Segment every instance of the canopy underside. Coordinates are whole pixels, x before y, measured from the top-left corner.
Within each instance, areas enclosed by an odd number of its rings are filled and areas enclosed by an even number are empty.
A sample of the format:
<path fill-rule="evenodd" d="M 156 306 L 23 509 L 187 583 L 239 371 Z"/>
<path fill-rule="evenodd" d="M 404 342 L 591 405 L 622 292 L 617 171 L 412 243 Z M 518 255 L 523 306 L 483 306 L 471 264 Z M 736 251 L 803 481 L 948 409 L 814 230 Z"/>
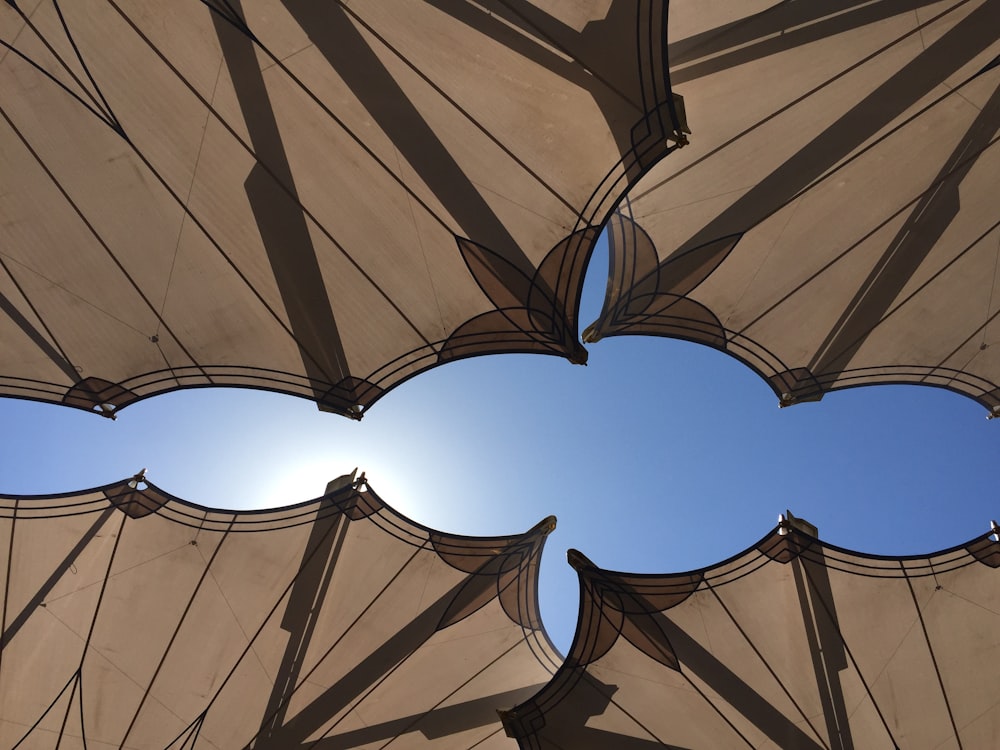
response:
<path fill-rule="evenodd" d="M 612 221 L 609 292 L 600 319 L 583 335 L 585 340 L 624 334 L 662 335 L 700 342 L 732 354 L 763 375 L 785 404 L 814 399 L 833 389 L 880 383 L 916 383 L 950 388 L 1000 412 L 1000 202 L 996 200 L 1000 157 L 1000 5 L 990 0 L 909 1 L 899 2 L 744 3 L 715 5 L 671 3 L 671 83 L 685 101 L 694 132 L 690 146 L 652 169 L 631 192 Z"/>
<path fill-rule="evenodd" d="M 1000 543 L 994 533 L 929 557 L 888 558 L 864 555 L 829 546 L 792 528 L 780 527 L 754 547 L 715 567 L 690 573 L 663 576 L 616 573 L 598 569 L 577 553 L 569 553 L 580 574 L 582 600 L 579 627 L 565 664 L 549 684 L 534 697 L 504 715 L 505 729 L 526 750 L 620 748 L 624 750 L 762 748 L 780 750 L 881 749 L 933 750 L 994 747 L 1000 737 L 1000 679 L 989 666 L 1000 654 Z"/>
<path fill-rule="evenodd" d="M 24 748 L 282 748 L 398 747 L 455 750 L 510 747 L 495 712 L 528 697 L 550 678 L 560 657 L 542 632 L 537 609 L 537 571 L 542 545 L 555 520 L 549 519 L 524 535 L 492 538 L 456 537 L 425 529 L 391 511 L 366 485 L 347 478 L 321 500 L 275 511 L 233 512 L 208 510 L 176 500 L 139 479 L 83 493 L 43 498 L 0 498 L 0 572 L 5 580 L 0 668 L 0 746 Z"/>
<path fill-rule="evenodd" d="M 668 151 L 674 111 L 665 69 L 666 7 L 655 0 L 511 3 L 314 3 L 301 0 L 97 1 L 20 0 L 0 5 L 0 335 L 3 345 L 0 394 L 56 402 L 109 413 L 143 397 L 179 388 L 218 385 L 265 388 L 315 399 L 324 408 L 355 416 L 398 382 L 441 362 L 486 353 L 539 352 L 584 361 L 576 321 L 583 270 L 603 221 L 638 174 Z"/>

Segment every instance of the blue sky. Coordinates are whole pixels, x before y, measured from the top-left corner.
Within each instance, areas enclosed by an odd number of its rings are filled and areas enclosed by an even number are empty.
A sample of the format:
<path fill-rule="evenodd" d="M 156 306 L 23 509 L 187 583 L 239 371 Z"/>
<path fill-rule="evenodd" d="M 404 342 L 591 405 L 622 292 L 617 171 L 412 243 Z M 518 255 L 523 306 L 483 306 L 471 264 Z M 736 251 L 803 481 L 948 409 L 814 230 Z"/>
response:
<path fill-rule="evenodd" d="M 756 375 L 734 359 L 701 346 L 661 339 L 622 337 L 590 345 L 590 364 L 584 368 L 553 357 L 507 355 L 464 360 L 422 374 L 389 393 L 358 423 L 319 411 L 306 400 L 248 390 L 204 389 L 155 397 L 126 408 L 115 422 L 63 407 L 0 398 L 0 494 L 38 494 L 80 490 L 118 480 L 147 467 L 150 480 L 170 493 L 199 504 L 231 508 L 289 504 L 321 495 L 327 480 L 359 466 L 385 501 L 412 519 L 443 531 L 482 535 L 520 532 L 553 513 L 559 525 L 547 543 L 541 581 L 542 613 L 551 638 L 565 652 L 571 641 L 578 599 L 575 574 L 564 559 L 567 548 L 577 548 L 603 568 L 665 573 L 705 566 L 744 549 L 766 533 L 786 507 L 817 525 L 824 540 L 861 551 L 885 554 L 925 553 L 963 542 L 985 531 L 1000 512 L 994 491 L 1000 420 L 987 421 L 982 405 L 937 388 L 883 386 L 833 393 L 821 401 L 778 410 L 776 397 Z M 602 247 L 592 260 L 580 323 L 596 318 L 604 283 L 607 256 Z"/>

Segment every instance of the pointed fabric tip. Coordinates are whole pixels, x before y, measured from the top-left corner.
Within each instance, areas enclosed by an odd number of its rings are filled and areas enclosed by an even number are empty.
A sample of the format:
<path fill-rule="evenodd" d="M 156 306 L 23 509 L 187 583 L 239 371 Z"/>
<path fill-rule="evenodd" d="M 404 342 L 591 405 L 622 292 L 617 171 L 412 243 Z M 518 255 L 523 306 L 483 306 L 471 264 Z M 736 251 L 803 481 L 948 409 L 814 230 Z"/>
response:
<path fill-rule="evenodd" d="M 528 532 L 529 534 L 537 532 L 548 534 L 555 530 L 557 523 L 557 519 L 555 515 L 550 515 L 538 523 Z"/>
<path fill-rule="evenodd" d="M 597 569 L 597 566 L 592 562 L 582 553 L 575 549 L 570 548 L 567 552 L 567 561 L 579 574 L 589 570 Z"/>
<path fill-rule="evenodd" d="M 582 337 L 583 343 L 595 343 L 601 340 L 601 335 L 596 325 L 597 324 L 590 324 L 583 332 Z"/>
<path fill-rule="evenodd" d="M 567 357 L 572 364 L 581 365 L 586 365 L 589 358 L 589 351 L 577 342 L 572 351 Z"/>

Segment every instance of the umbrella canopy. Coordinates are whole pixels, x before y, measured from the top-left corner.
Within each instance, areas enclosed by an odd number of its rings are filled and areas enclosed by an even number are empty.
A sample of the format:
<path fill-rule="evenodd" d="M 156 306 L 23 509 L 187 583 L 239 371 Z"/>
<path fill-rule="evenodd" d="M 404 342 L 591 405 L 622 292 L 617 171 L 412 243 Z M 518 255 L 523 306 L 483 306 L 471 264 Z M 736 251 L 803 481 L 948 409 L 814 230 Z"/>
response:
<path fill-rule="evenodd" d="M 456 537 L 421 527 L 393 512 L 360 480 L 344 477 L 320 500 L 275 511 L 243 512 L 211 510 L 184 503 L 139 478 L 73 495 L 0 498 L 3 581 L 3 640 L 0 663 L 0 745 L 23 748 L 240 748 L 323 748 L 385 747 L 454 749 L 511 747 L 495 712 L 527 698 L 551 677 L 560 659 L 540 628 L 536 597 L 539 556 L 554 518 L 521 535 L 487 538 Z"/>
<path fill-rule="evenodd" d="M 218 385 L 266 388 L 313 398 L 325 409 L 356 416 L 388 389 L 423 369 L 460 357 L 508 351 L 553 353 L 584 362 L 576 328 L 582 274 L 600 227 L 629 185 L 681 137 L 666 72 L 666 7 L 656 0 L 499 2 L 316 3 L 303 0 L 107 2 L 7 1 L 0 12 L 0 394 L 58 402 L 107 414 L 144 396 L 184 387 Z"/>
<path fill-rule="evenodd" d="M 604 310 L 584 340 L 631 333 L 670 336 L 701 342 L 732 354 L 762 374 L 785 404 L 816 398 L 833 389 L 873 383 L 920 383 L 951 388 L 1000 412 L 1000 288 L 1000 204 L 997 200 L 1000 116 L 1000 5 L 989 0 L 879 0 L 875 2 L 671 3 L 671 84 L 684 98 L 693 133 L 690 146 L 656 167 L 636 186 L 612 222 L 610 277 Z"/>
<path fill-rule="evenodd" d="M 638 575 L 600 570 L 575 551 L 569 557 L 579 572 L 582 596 L 580 623 L 565 666 L 541 692 L 505 715 L 506 730 L 526 749 L 766 748 L 801 750 L 987 748 L 1000 743 L 1000 678 L 991 666 L 1000 655 L 1000 543 L 995 532 L 930 556 L 889 558 L 856 553 L 820 542 L 796 520 L 784 523 L 750 549 L 708 569 L 673 575 Z"/>

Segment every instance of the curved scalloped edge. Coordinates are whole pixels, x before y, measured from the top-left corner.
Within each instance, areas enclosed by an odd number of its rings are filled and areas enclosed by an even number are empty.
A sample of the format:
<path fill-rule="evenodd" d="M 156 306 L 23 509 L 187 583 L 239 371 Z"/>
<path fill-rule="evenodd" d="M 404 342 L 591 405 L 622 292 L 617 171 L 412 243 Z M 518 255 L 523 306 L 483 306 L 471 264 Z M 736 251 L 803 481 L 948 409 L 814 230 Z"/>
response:
<path fill-rule="evenodd" d="M 445 564 L 470 576 L 443 615 L 437 629 L 443 629 L 473 614 L 496 598 L 510 620 L 521 627 L 531 639 L 532 651 L 549 670 L 561 657 L 543 627 L 538 600 L 539 568 L 545 541 L 556 526 L 555 516 L 549 516 L 524 533 L 499 536 L 471 536 L 449 533 L 427 527 L 395 510 L 372 490 L 365 476 L 345 475 L 331 484 L 332 490 L 323 496 L 277 509 L 251 510 L 227 510 L 210 508 L 176 497 L 146 480 L 144 470 L 131 478 L 83 491 L 41 495 L 0 495 L 0 517 L 27 521 L 105 511 L 110 506 L 138 521 L 153 514 L 178 524 L 211 533 L 275 531 L 326 520 L 344 514 L 350 521 L 369 520 L 387 534 L 413 546 L 431 548 Z M 493 584 L 484 588 L 479 582 L 484 575 L 495 580 Z"/>
<path fill-rule="evenodd" d="M 6 396 L 44 402 L 57 403 L 115 419 L 118 411 L 139 401 L 174 391 L 219 387 L 266 391 L 303 398 L 315 402 L 321 410 L 336 413 L 352 419 L 360 419 L 364 410 L 384 395 L 385 389 L 366 379 L 350 376 L 335 384 L 319 382 L 304 376 L 256 368 L 228 365 L 202 365 L 152 371 L 134 376 L 118 384 L 95 376 L 83 379 L 61 394 L 59 386 L 40 384 L 47 387 L 4 384 L 5 378 L 0 377 L 0 390 Z"/>
<path fill-rule="evenodd" d="M 758 375 L 772 389 L 782 407 L 819 400 L 828 392 L 873 385 L 917 385 L 941 388 L 971 399 L 987 408 L 990 418 L 1000 415 L 1000 386 L 976 375 L 954 368 L 904 364 L 868 367 L 825 373 L 814 373 L 804 367 L 791 367 L 758 341 L 738 331 L 726 328 L 716 314 L 703 304 L 683 296 L 692 291 L 722 263 L 739 241 L 741 235 L 735 235 L 692 249 L 669 263 L 682 265 L 681 278 L 666 288 L 652 239 L 637 222 L 625 214 L 627 203 L 609 221 L 609 262 L 611 269 L 605 302 L 600 317 L 584 331 L 583 340 L 589 344 L 606 337 L 629 335 L 648 335 L 687 341 L 704 345 L 733 357 Z M 615 284 L 614 268 L 625 268 L 632 282 Z"/>
<path fill-rule="evenodd" d="M 561 356 L 579 365 L 587 361 L 587 351 L 577 339 L 578 315 L 586 268 L 600 234 L 599 228 L 587 226 L 568 235 L 548 252 L 531 279 L 501 256 L 469 240 L 456 237 L 458 248 L 472 277 L 495 308 L 465 321 L 445 339 L 408 351 L 364 377 L 349 376 L 334 384 L 292 373 L 235 365 L 204 364 L 141 373 L 116 383 L 96 376 L 85 378 L 69 387 L 0 377 L 0 393 L 11 397 L 58 403 L 113 418 L 128 405 L 160 394 L 192 388 L 223 387 L 258 389 L 314 400 L 320 409 L 358 420 L 383 395 L 413 377 L 448 362 L 475 356 L 510 353 L 535 353 Z"/>

